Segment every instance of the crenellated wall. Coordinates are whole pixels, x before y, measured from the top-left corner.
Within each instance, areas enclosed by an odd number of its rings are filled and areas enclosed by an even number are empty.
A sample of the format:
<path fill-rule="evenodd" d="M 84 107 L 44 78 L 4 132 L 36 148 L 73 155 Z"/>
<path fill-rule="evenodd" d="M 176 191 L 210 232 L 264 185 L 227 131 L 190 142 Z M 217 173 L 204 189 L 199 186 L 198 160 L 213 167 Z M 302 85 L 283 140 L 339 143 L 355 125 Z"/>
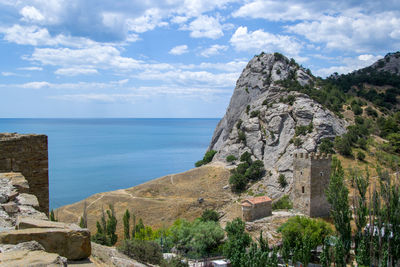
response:
<path fill-rule="evenodd" d="M 35 195 L 38 198 L 40 211 L 45 212 L 47 215 L 49 211 L 49 192 L 48 169 L 48 144 L 46 135 L 27 134 L 5 133 L 0 133 L 0 172 L 20 172 L 25 177 L 29 184 L 29 188 L 28 193 Z"/>
<path fill-rule="evenodd" d="M 292 195 L 294 205 L 294 209 L 298 210 L 311 217 L 325 217 L 329 215 L 330 206 L 326 198 L 325 191 L 329 183 L 331 168 L 331 155 L 309 153 L 299 153 L 294 154 L 293 163 L 293 170 L 294 187 Z"/>

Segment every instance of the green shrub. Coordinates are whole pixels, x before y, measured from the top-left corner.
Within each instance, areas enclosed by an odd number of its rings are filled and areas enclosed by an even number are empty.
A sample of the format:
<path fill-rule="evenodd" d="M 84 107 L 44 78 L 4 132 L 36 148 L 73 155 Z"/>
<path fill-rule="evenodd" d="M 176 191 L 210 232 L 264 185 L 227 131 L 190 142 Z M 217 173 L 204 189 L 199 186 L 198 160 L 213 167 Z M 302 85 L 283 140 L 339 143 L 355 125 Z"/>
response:
<path fill-rule="evenodd" d="M 250 113 L 250 118 L 258 117 L 260 115 L 260 111 L 259 110 L 255 110 Z"/>
<path fill-rule="evenodd" d="M 244 174 L 241 174 L 235 171 L 230 177 L 229 179 L 229 183 L 231 186 L 231 190 L 236 193 L 241 192 L 246 188 L 248 181 Z"/>
<path fill-rule="evenodd" d="M 298 136 L 302 135 L 306 135 L 307 131 L 308 131 L 308 127 L 304 125 L 299 125 L 301 126 L 296 126 L 295 131 L 295 135 Z"/>
<path fill-rule="evenodd" d="M 115 232 L 116 232 L 117 219 L 116 219 L 114 210 L 113 205 L 109 204 L 109 210 L 106 211 L 107 217 L 107 221 L 105 215 L 104 210 L 102 210 L 102 214 L 100 222 L 98 220 L 96 224 L 97 229 L 97 233 L 94 235 L 92 235 L 91 240 L 96 243 L 103 245 L 109 246 L 113 246 L 117 241 L 118 237 Z"/>
<path fill-rule="evenodd" d="M 293 140 L 293 143 L 298 149 L 302 144 L 303 143 L 300 138 L 295 137 Z"/>
<path fill-rule="evenodd" d="M 288 184 L 288 183 L 284 174 L 280 174 L 278 178 L 278 182 L 281 188 L 285 188 Z"/>
<path fill-rule="evenodd" d="M 252 153 L 250 153 L 246 151 L 247 152 L 245 152 L 241 155 L 240 160 L 242 162 L 248 162 L 246 163 L 250 164 L 252 163 L 251 154 Z"/>
<path fill-rule="evenodd" d="M 238 131 L 238 136 L 239 142 L 244 142 L 242 143 L 246 144 L 246 136 L 244 132 L 245 131 L 239 130 Z"/>
<path fill-rule="evenodd" d="M 268 105 L 268 100 L 266 98 L 262 103 L 262 105 Z"/>
<path fill-rule="evenodd" d="M 361 115 L 363 112 L 362 108 L 357 104 L 358 105 L 352 105 L 352 109 L 355 115 Z"/>
<path fill-rule="evenodd" d="M 331 154 L 335 153 L 333 149 L 334 145 L 332 141 L 328 138 L 323 138 L 325 139 L 322 139 L 320 144 L 319 147 L 319 151 L 322 153 Z"/>
<path fill-rule="evenodd" d="M 250 105 L 247 105 L 246 109 L 246 113 L 248 116 L 250 109 Z"/>
<path fill-rule="evenodd" d="M 236 125 L 237 129 L 240 129 L 243 121 L 240 119 L 239 119 Z"/>
<path fill-rule="evenodd" d="M 208 151 L 207 151 L 204 156 L 202 160 L 200 160 L 195 163 L 195 167 L 199 167 L 208 163 L 212 161 L 213 158 L 217 152 L 218 151 L 212 150 Z"/>
<path fill-rule="evenodd" d="M 357 154 L 357 159 L 361 161 L 364 161 L 366 156 L 365 155 L 363 152 L 359 151 Z"/>
<path fill-rule="evenodd" d="M 337 136 L 335 139 L 334 146 L 337 151 L 342 155 L 350 157 L 351 155 L 352 157 L 352 150 L 350 141 L 348 136 L 343 135 L 345 136 L 341 137 Z"/>
<path fill-rule="evenodd" d="M 286 209 L 292 209 L 293 207 L 293 205 L 288 195 L 284 195 L 284 196 L 279 199 L 279 200 L 272 204 L 272 208 L 273 210 Z"/>
<path fill-rule="evenodd" d="M 219 218 L 219 214 L 214 210 L 210 209 L 206 209 L 203 213 L 201 217 L 201 220 L 205 222 L 206 221 L 211 221 L 218 222 Z"/>
<path fill-rule="evenodd" d="M 153 241 L 149 241 L 137 240 L 124 240 L 120 247 L 117 249 L 129 257 L 141 262 L 153 264 L 160 264 L 163 258 L 161 251 L 161 247 L 157 243 Z"/>
<path fill-rule="evenodd" d="M 229 155 L 226 157 L 226 161 L 229 162 L 233 162 L 237 160 L 237 158 L 233 155 Z"/>
<path fill-rule="evenodd" d="M 378 114 L 376 110 L 369 106 L 365 109 L 368 116 L 377 117 L 378 117 Z"/>
<path fill-rule="evenodd" d="M 260 160 L 256 160 L 249 166 L 245 172 L 245 175 L 247 179 L 252 180 L 256 180 L 260 179 L 263 175 L 265 171 L 264 167 L 264 163 Z"/>
<path fill-rule="evenodd" d="M 182 258 L 178 256 L 179 257 L 174 257 L 167 259 L 166 259 L 162 261 L 160 266 L 163 267 L 189 267 L 189 264 Z"/>

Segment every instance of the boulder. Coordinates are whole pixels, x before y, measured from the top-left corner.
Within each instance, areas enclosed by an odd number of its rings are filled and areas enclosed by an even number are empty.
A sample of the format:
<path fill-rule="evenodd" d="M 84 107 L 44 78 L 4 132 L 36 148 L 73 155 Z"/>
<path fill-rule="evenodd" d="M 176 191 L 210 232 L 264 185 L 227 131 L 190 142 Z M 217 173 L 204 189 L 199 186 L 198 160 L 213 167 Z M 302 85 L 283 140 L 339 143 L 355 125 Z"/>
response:
<path fill-rule="evenodd" d="M 30 206 L 37 208 L 39 207 L 39 203 L 37 198 L 35 195 L 24 193 L 20 193 L 16 198 L 17 202 L 21 205 L 25 205 Z"/>
<path fill-rule="evenodd" d="M 31 217 L 25 217 L 19 216 L 17 219 L 16 225 L 16 229 L 20 229 L 39 228 L 53 228 L 68 229 L 77 230 L 81 229 L 80 227 L 74 224 L 70 224 L 59 222 L 55 222 L 53 221 L 36 219 Z"/>
<path fill-rule="evenodd" d="M 19 250 L 34 251 L 40 250 L 44 250 L 43 246 L 41 245 L 36 241 L 28 241 L 30 242 L 25 242 L 14 245 L 6 244 L 0 244 L 0 251 L 1 253 Z"/>
<path fill-rule="evenodd" d="M 31 241 L 37 241 L 42 245 L 47 252 L 56 253 L 70 260 L 75 260 L 87 258 L 91 255 L 90 232 L 86 229 L 73 229 L 51 228 L 27 228 L 29 229 L 13 230 L 0 232 L 0 243 L 7 244 L 16 244 Z"/>
<path fill-rule="evenodd" d="M 20 250 L 12 251 L 0 253 L 0 258 L 1 266 L 14 267 L 18 267 L 22 266 L 31 267 L 54 266 L 52 267 L 61 266 L 67 266 L 67 258 L 62 257 L 55 253 L 48 253 L 44 251 L 36 250 L 38 251 Z"/>
<path fill-rule="evenodd" d="M 20 205 L 19 207 L 18 205 L 19 211 L 20 212 L 16 215 L 27 217 L 36 218 L 34 219 L 48 220 L 47 215 L 44 213 L 37 210 L 31 206 L 25 205 Z"/>

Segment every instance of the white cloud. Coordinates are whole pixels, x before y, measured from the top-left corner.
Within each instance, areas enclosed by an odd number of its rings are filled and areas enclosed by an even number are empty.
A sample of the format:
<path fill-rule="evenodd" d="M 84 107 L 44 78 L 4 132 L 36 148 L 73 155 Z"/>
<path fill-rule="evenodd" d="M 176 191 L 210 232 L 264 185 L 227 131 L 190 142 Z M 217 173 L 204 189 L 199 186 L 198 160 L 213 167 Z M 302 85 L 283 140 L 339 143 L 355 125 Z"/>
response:
<path fill-rule="evenodd" d="M 98 72 L 96 69 L 90 68 L 59 68 L 61 69 L 57 69 L 54 73 L 58 75 L 68 76 L 87 75 L 98 74 Z"/>
<path fill-rule="evenodd" d="M 215 44 L 217 45 L 212 45 L 212 46 L 202 51 L 200 54 L 201 55 L 204 57 L 209 57 L 211 56 L 220 54 L 220 52 L 225 51 L 229 48 L 227 47 L 229 46 L 221 45 Z"/>
<path fill-rule="evenodd" d="M 194 38 L 206 38 L 217 39 L 223 36 L 223 26 L 220 24 L 219 19 L 205 15 L 198 17 L 194 20 L 187 26 L 182 27 L 181 29 L 183 30 L 187 30 L 191 31 L 190 36 Z"/>
<path fill-rule="evenodd" d="M 176 55 L 181 55 L 188 52 L 188 46 L 186 45 L 178 45 L 180 46 L 176 46 L 172 48 L 169 52 L 169 54 Z"/>
<path fill-rule="evenodd" d="M 172 71 L 161 72 L 153 71 L 146 71 L 133 76 L 134 77 L 143 80 L 161 81 L 165 83 L 192 86 L 203 86 L 211 88 L 220 87 L 229 88 L 233 88 L 238 78 L 240 73 L 219 73 L 217 74 L 206 71 L 193 71 L 176 70 Z"/>
<path fill-rule="evenodd" d="M 316 10 L 311 11 L 306 8 L 305 4 L 299 1 L 295 2 L 289 1 L 285 1 L 258 0 L 246 3 L 233 13 L 233 17 L 242 17 L 259 18 L 266 19 L 272 21 L 285 21 L 308 20 L 319 16 L 320 12 L 315 12 Z"/>
<path fill-rule="evenodd" d="M 302 48 L 302 44 L 294 38 L 290 36 L 284 35 L 276 35 L 262 30 L 258 30 L 251 32 L 248 31 L 247 27 L 240 26 L 236 31 L 230 39 L 230 43 L 234 46 L 236 50 L 241 51 L 248 51 L 259 52 L 263 51 L 268 52 L 272 52 L 279 51 L 292 56 L 298 55 Z"/>
<path fill-rule="evenodd" d="M 18 74 L 11 72 L 1 72 L 2 77 L 3 76 L 7 76 L 5 77 L 10 76 L 15 76 Z"/>
<path fill-rule="evenodd" d="M 45 19 L 43 15 L 41 14 L 39 10 L 32 6 L 26 6 L 21 9 L 20 13 L 23 17 L 23 20 L 28 21 L 35 21 L 39 22 L 44 20 Z"/>
<path fill-rule="evenodd" d="M 368 54 L 368 55 L 363 54 L 355 57 L 354 58 L 350 57 L 346 57 L 341 59 L 340 61 L 341 65 L 338 65 L 319 69 L 313 72 L 319 76 L 324 77 L 328 76 L 336 72 L 340 74 L 345 74 L 371 65 L 379 59 L 383 57 L 379 55 L 372 55 Z"/>
<path fill-rule="evenodd" d="M 33 71 L 41 71 L 44 69 L 41 67 L 20 67 L 22 68 L 18 68 L 18 70 L 22 70 Z"/>
<path fill-rule="evenodd" d="M 26 83 L 21 85 L 22 88 L 35 89 L 40 89 L 42 88 L 51 86 L 51 84 L 47 82 L 43 81 L 39 82 L 32 82 Z"/>
<path fill-rule="evenodd" d="M 314 43 L 321 43 L 330 49 L 353 51 L 360 53 L 366 52 L 398 49 L 400 42 L 400 36 L 396 39 L 396 32 L 400 27 L 400 19 L 396 13 L 392 12 L 386 12 L 370 16 L 359 13 L 353 14 L 350 16 L 345 15 L 333 16 L 323 16 L 317 21 L 306 21 L 290 26 L 286 26 L 289 32 L 305 36 L 310 41 Z"/>

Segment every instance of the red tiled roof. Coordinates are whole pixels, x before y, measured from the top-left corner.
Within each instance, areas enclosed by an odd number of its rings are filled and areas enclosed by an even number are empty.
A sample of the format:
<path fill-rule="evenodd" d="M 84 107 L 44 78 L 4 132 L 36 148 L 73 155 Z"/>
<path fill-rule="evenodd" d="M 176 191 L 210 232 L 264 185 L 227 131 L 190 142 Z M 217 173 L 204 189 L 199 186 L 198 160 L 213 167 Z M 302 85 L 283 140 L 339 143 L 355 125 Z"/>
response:
<path fill-rule="evenodd" d="M 265 202 L 273 201 L 268 197 L 266 196 L 259 196 L 261 197 L 256 197 L 244 200 L 242 203 L 242 205 L 245 205 L 245 202 L 249 202 L 254 205 Z"/>

